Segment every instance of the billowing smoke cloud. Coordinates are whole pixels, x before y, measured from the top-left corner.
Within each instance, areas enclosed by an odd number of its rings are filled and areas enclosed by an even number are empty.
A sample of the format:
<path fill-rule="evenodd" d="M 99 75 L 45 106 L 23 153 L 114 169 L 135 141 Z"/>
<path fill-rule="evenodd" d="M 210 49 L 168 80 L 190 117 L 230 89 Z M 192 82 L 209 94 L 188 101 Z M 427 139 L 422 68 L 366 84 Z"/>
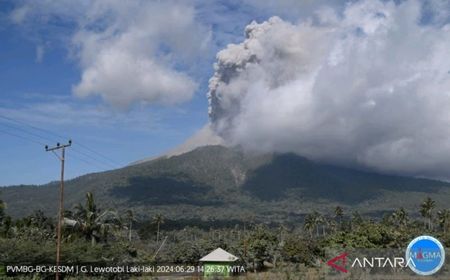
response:
<path fill-rule="evenodd" d="M 320 8 L 313 19 L 297 24 L 291 24 L 275 16 L 260 24 L 253 22 L 245 28 L 246 40 L 240 44 L 228 46 L 218 53 L 214 76 L 210 80 L 208 97 L 210 104 L 209 112 L 212 128 L 231 145 L 240 145 L 247 149 L 261 151 L 294 152 L 313 159 L 362 166 L 389 172 L 432 177 L 449 178 L 450 160 L 450 26 L 433 20 L 432 14 L 424 18 L 423 6 L 417 1 L 406 1 L 399 4 L 377 1 L 363 1 L 346 6 L 342 14 L 336 14 L 332 9 Z"/>

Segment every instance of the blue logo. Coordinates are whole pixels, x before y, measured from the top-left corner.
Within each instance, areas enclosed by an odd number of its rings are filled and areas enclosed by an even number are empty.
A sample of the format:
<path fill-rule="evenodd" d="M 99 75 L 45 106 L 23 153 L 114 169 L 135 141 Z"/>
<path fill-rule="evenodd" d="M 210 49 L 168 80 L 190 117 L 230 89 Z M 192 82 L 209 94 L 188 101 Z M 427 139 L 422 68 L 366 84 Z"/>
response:
<path fill-rule="evenodd" d="M 417 274 L 425 276 L 434 274 L 441 269 L 445 261 L 445 251 L 443 246 L 438 240 L 433 237 L 424 235 L 425 236 L 420 236 L 411 241 L 408 246 L 406 252 L 406 259 L 410 260 L 409 265 L 410 269 Z"/>

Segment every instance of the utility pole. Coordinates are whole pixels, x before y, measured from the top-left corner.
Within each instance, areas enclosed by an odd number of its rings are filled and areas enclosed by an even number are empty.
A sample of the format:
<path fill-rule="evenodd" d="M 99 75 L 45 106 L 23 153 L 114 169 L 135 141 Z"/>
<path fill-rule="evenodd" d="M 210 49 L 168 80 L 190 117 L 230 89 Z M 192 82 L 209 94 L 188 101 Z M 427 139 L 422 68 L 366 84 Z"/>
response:
<path fill-rule="evenodd" d="M 64 201 L 64 175 L 65 153 L 65 148 L 72 146 L 72 142 L 70 139 L 67 144 L 62 145 L 59 143 L 54 147 L 49 148 L 48 146 L 45 146 L 45 150 L 48 152 L 50 151 L 54 153 L 57 158 L 61 161 L 61 172 L 60 193 L 59 210 L 58 214 L 57 235 L 56 260 L 56 280 L 59 280 L 60 276 L 59 269 L 60 262 L 61 244 L 61 230 L 63 221 L 64 209 L 63 203 Z M 61 157 L 54 151 L 61 150 Z"/>

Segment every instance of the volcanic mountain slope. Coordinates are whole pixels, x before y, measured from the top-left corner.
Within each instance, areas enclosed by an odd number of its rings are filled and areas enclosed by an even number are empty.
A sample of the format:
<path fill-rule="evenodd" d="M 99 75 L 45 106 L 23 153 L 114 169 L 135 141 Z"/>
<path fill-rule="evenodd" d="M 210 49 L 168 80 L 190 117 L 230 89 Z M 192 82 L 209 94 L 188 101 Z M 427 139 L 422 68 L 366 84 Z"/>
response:
<path fill-rule="evenodd" d="M 313 210 L 329 212 L 337 205 L 364 213 L 377 213 L 402 206 L 411 209 L 417 210 L 419 204 L 427 196 L 431 196 L 442 206 L 450 204 L 450 184 L 440 181 L 378 174 L 318 163 L 293 154 L 274 154 L 256 155 L 244 153 L 238 149 L 226 148 L 222 146 L 206 146 L 178 156 L 163 157 L 112 171 L 85 175 L 66 182 L 65 203 L 67 209 L 84 200 L 85 193 L 89 191 L 94 193 L 97 203 L 102 209 L 111 208 L 120 210 L 133 209 L 138 215 L 149 216 L 159 212 L 173 219 L 242 219 L 247 217 L 270 219 L 291 219 Z M 58 190 L 57 182 L 41 186 L 16 186 L 6 187 L 1 190 L 1 197 L 7 204 L 7 213 L 15 217 L 26 216 L 39 208 L 51 216 L 56 213 Z"/>

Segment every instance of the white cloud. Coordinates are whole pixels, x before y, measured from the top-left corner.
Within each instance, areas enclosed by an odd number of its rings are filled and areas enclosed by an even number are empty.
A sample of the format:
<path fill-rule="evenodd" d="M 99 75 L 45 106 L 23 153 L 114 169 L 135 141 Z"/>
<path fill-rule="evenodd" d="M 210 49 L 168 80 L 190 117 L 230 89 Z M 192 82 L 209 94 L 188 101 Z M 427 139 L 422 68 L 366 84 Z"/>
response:
<path fill-rule="evenodd" d="M 450 166 L 450 26 L 432 23 L 422 24 L 423 7 L 419 1 L 405 1 L 398 4 L 381 1 L 360 1 L 346 6 L 342 13 L 333 13 L 332 9 L 319 9 L 314 20 L 307 20 L 297 24 L 292 24 L 275 17 L 261 24 L 253 23 L 246 28 L 247 39 L 240 44 L 229 46 L 217 54 L 216 72 L 210 81 L 210 116 L 213 127 L 228 142 L 251 150 L 289 152 L 294 152 L 314 159 L 368 167 L 383 171 L 405 174 L 449 178 L 447 171 Z"/>
<path fill-rule="evenodd" d="M 195 14 L 192 7 L 176 2 L 153 2 L 147 1 L 133 2 L 113 1 L 106 5 L 96 3 L 86 18 L 86 22 L 73 39 L 73 43 L 77 47 L 82 71 L 81 82 L 74 87 L 74 93 L 80 97 L 99 94 L 107 101 L 117 106 L 127 106 L 134 102 L 141 102 L 169 104 L 176 104 L 190 100 L 198 85 L 186 73 L 178 69 L 200 51 L 204 39 L 201 34 L 202 28 L 195 21 Z"/>
<path fill-rule="evenodd" d="M 15 23 L 24 24 L 28 21 L 42 25 L 42 21 L 50 22 L 53 18 L 76 26 L 70 42 L 71 55 L 80 63 L 81 79 L 73 88 L 73 92 L 76 96 L 83 97 L 98 95 L 114 106 L 126 107 L 134 103 L 152 103 L 169 105 L 181 103 L 191 99 L 198 85 L 189 74 L 189 67 L 208 45 L 210 36 L 207 29 L 196 22 L 194 8 L 188 3 L 181 1 L 130 1 L 113 0 L 109 1 L 84 1 L 75 6 L 68 1 L 54 1 L 28 2 L 12 12 L 11 17 Z M 37 49 L 37 61 L 43 52 Z"/>
<path fill-rule="evenodd" d="M 122 106 L 128 106 L 131 102 L 144 101 L 151 103 L 157 102 L 167 104 L 175 104 L 189 100 L 192 96 L 196 88 L 196 84 L 185 74 L 176 71 L 162 65 L 148 57 L 139 55 L 116 47 L 111 48 L 113 49 L 101 50 L 95 58 L 94 62 L 83 70 L 81 82 L 74 89 L 74 93 L 78 96 L 83 97 L 96 94 L 100 95 L 106 100 L 115 105 Z"/>

